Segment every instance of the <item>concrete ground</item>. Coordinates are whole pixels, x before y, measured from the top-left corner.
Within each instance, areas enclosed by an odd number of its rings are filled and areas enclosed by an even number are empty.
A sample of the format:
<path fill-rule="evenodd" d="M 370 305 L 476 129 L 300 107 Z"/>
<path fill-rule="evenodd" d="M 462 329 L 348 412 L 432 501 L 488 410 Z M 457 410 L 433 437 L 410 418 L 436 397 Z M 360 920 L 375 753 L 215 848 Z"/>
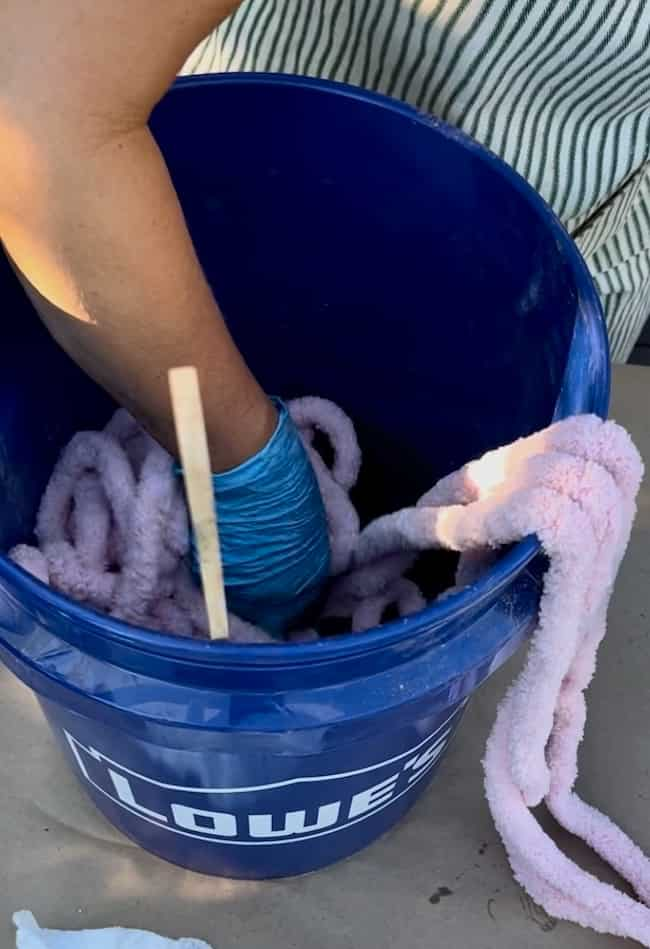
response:
<path fill-rule="evenodd" d="M 17 908 L 30 908 L 43 925 L 60 928 L 90 928 L 114 925 L 149 928 L 170 936 L 190 935 L 206 939 L 217 949 L 552 949 L 616 949 L 624 943 L 551 919 L 522 892 L 512 878 L 483 798 L 480 759 L 498 700 L 516 670 L 517 659 L 486 686 L 470 706 L 459 735 L 430 790 L 400 826 L 374 846 L 343 864 L 302 879 L 259 883 L 238 883 L 193 875 L 152 858 L 121 837 L 97 815 L 67 771 L 54 748 L 30 693 L 4 673 L 0 675 L 0 714 L 3 727 L 0 743 L 0 949 L 14 947 L 10 915 Z M 646 851 L 650 853 L 650 775 L 650 482 L 645 483 L 631 547 L 620 575 L 612 609 L 608 639 L 602 649 L 597 678 L 589 692 L 589 722 L 582 755 L 581 793 L 621 824 Z M 629 428 L 646 459 L 650 460 L 650 369 L 629 366 L 616 371 L 613 415 Z M 608 881 L 615 878 L 562 834 L 560 843 Z"/>

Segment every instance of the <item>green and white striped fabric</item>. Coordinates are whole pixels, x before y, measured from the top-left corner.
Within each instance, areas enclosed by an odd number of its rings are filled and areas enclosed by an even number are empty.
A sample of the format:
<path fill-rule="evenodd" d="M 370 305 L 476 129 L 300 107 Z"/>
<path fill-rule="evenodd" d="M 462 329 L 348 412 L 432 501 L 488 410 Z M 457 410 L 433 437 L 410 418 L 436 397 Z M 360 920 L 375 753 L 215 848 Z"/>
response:
<path fill-rule="evenodd" d="M 603 298 L 614 359 L 627 360 L 650 310 L 650 0 L 245 0 L 238 10 L 197 48 L 184 67 L 183 73 L 265 70 L 306 74 L 344 81 L 393 95 L 462 128 L 509 162 L 545 197 L 579 243 Z"/>

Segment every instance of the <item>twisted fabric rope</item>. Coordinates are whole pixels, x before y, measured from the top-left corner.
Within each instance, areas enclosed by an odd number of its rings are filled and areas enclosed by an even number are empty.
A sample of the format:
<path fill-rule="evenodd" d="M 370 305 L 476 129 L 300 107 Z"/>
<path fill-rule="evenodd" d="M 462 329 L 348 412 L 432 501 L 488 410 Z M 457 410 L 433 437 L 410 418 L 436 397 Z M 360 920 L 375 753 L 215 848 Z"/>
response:
<path fill-rule="evenodd" d="M 123 410 L 118 410 L 103 432 L 79 432 L 61 454 L 41 502 L 36 525 L 37 548 L 19 544 L 9 555 L 16 563 L 67 596 L 123 621 L 165 632 L 202 638 L 208 636 L 204 602 L 185 560 L 189 549 L 189 525 L 181 485 L 174 476 L 172 458 Z M 359 518 L 348 494 L 357 481 L 362 459 L 354 427 L 346 415 L 333 403 L 318 398 L 303 398 L 288 405 L 312 461 L 327 511 L 333 577 L 348 572 L 360 534 Z M 380 623 L 385 610 L 395 604 L 401 616 L 424 607 L 424 601 L 414 584 L 402 578 L 407 558 L 389 558 L 375 569 L 359 571 L 359 581 L 350 573 L 347 588 L 335 589 L 325 609 L 325 615 L 349 619 L 353 630 L 362 631 Z M 230 639 L 240 642 L 277 642 L 263 630 L 230 615 Z M 329 469 L 313 444 L 317 430 L 330 440 L 334 462 Z M 290 633 L 290 639 L 303 642 L 319 638 L 314 629 Z"/>

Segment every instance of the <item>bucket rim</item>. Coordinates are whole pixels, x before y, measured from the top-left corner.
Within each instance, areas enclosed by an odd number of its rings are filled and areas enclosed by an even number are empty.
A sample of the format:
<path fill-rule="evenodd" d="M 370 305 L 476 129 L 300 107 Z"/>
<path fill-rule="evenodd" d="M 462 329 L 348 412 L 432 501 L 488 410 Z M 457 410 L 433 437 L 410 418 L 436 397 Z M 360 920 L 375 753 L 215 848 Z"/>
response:
<path fill-rule="evenodd" d="M 461 618 L 465 613 L 487 607 L 541 554 L 541 545 L 535 537 L 529 537 L 514 545 L 470 587 L 453 593 L 406 618 L 391 621 L 362 633 L 348 634 L 308 643 L 247 644 L 193 639 L 134 626 L 95 611 L 55 591 L 0 554 L 0 579 L 6 580 L 16 594 L 24 593 L 27 599 L 61 615 L 95 635 L 142 652 L 174 659 L 218 666 L 301 665 L 347 658 L 389 647 Z M 503 160 L 462 131 L 437 118 L 389 96 L 336 81 L 281 73 L 249 72 L 178 77 L 167 95 L 173 95 L 199 87 L 261 85 L 298 87 L 354 99 L 386 109 L 435 132 L 480 156 L 486 163 L 525 199 L 555 238 L 559 253 L 564 257 L 575 282 L 577 320 L 563 379 L 573 378 L 582 389 L 574 395 L 570 412 L 561 405 L 563 386 L 556 405 L 554 420 L 578 413 L 594 413 L 606 418 L 609 404 L 610 382 L 609 347 L 602 306 L 591 276 L 578 249 L 557 216 L 530 184 Z M 589 323 L 589 341 L 600 352 L 594 379 L 585 378 L 580 362 L 585 358 L 585 338 L 577 339 L 580 318 Z"/>

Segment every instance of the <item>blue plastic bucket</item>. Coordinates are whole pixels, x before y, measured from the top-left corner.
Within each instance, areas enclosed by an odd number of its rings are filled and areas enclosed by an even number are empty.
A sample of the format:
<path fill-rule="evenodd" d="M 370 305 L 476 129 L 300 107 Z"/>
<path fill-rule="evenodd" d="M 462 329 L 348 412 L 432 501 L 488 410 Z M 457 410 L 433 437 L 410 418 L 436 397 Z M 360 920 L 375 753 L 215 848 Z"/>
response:
<path fill-rule="evenodd" d="M 367 516 L 413 502 L 421 490 L 471 457 L 577 410 L 606 413 L 609 388 L 607 343 L 599 304 L 585 267 L 565 232 L 533 191 L 500 161 L 452 129 L 386 98 L 327 82 L 272 76 L 233 75 L 181 81 L 157 109 L 151 122 L 175 181 L 200 256 L 237 339 L 266 388 L 288 396 L 309 392 L 332 398 L 354 416 L 366 458 L 358 500 Z M 206 873 L 247 878 L 291 875 L 318 868 L 358 851 L 395 823 L 428 785 L 473 691 L 510 655 L 532 628 L 539 599 L 540 551 L 532 538 L 507 552 L 478 584 L 414 616 L 369 632 L 300 646 L 211 645 L 152 633 L 98 616 L 48 589 L 0 558 L 0 653 L 7 666 L 33 689 L 74 772 L 105 817 L 143 847 L 170 861 Z M 4 260 L 0 260 L 3 343 L 0 382 L 0 549 L 26 539 L 57 452 L 74 430 L 103 423 L 111 406 L 46 337 Z"/>

